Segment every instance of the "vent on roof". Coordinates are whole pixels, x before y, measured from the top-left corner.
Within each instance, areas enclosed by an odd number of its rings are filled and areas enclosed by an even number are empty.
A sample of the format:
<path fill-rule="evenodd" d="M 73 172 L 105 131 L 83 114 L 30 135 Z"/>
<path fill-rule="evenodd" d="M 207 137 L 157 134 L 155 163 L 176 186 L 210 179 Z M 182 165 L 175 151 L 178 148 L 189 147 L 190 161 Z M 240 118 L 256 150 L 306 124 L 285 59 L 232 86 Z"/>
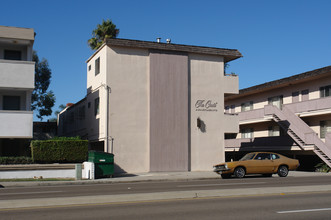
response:
<path fill-rule="evenodd" d="M 166 43 L 170 44 L 171 43 L 171 39 L 170 38 L 165 40 L 168 42 Z"/>
<path fill-rule="evenodd" d="M 161 42 L 161 38 L 158 38 L 156 39 L 158 44 L 159 43 Z"/>

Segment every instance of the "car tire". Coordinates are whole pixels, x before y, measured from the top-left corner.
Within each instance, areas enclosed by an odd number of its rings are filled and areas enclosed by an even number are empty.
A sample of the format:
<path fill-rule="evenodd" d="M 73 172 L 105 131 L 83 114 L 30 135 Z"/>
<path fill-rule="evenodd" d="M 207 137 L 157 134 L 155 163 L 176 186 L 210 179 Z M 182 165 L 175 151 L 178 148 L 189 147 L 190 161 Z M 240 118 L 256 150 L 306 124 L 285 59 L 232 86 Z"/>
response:
<path fill-rule="evenodd" d="M 273 174 L 263 174 L 264 177 L 272 177 Z"/>
<path fill-rule="evenodd" d="M 227 179 L 231 177 L 231 174 L 221 174 L 222 179 Z"/>
<path fill-rule="evenodd" d="M 288 175 L 289 171 L 287 167 L 288 166 L 282 165 L 278 168 L 278 172 L 277 172 L 280 178 L 281 177 L 286 177 Z"/>
<path fill-rule="evenodd" d="M 243 178 L 245 176 L 246 172 L 244 168 L 242 167 L 239 167 L 235 168 L 234 172 L 234 176 L 238 178 Z"/>

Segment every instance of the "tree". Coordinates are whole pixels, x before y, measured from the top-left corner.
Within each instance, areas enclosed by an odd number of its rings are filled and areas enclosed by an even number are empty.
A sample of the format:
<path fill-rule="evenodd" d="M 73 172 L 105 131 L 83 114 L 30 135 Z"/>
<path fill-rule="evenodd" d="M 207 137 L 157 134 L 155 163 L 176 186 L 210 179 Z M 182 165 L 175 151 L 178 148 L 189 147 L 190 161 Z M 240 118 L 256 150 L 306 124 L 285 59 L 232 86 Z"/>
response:
<path fill-rule="evenodd" d="M 44 116 L 48 116 L 52 114 L 52 107 L 54 106 L 56 98 L 55 97 L 54 93 L 51 91 L 47 91 L 51 81 L 51 71 L 49 67 L 48 61 L 44 58 L 40 61 L 36 51 L 33 51 L 33 60 L 35 63 L 35 88 L 32 93 L 31 102 L 31 109 L 37 111 L 37 116 L 42 122 L 42 120 Z"/>
<path fill-rule="evenodd" d="M 49 121 L 52 122 L 57 122 L 58 113 L 59 115 L 61 111 L 67 107 L 63 104 L 61 104 L 60 106 L 59 104 L 58 111 L 57 109 L 54 113 L 55 117 L 50 118 Z"/>
<path fill-rule="evenodd" d="M 88 40 L 88 43 L 89 45 L 92 50 L 96 50 L 103 44 L 106 39 L 111 38 L 116 38 L 119 33 L 119 29 L 116 29 L 116 25 L 112 23 L 112 21 L 108 19 L 106 21 L 104 20 L 103 19 L 102 24 L 98 24 L 96 30 L 95 28 L 92 32 L 92 38 Z"/>

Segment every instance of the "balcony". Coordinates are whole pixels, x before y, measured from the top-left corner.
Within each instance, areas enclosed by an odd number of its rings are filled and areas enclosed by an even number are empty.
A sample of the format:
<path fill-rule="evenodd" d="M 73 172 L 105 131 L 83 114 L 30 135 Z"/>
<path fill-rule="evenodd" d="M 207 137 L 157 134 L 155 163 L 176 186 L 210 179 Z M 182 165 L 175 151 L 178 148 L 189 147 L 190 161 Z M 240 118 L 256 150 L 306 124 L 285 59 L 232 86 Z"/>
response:
<path fill-rule="evenodd" d="M 325 97 L 327 98 L 322 98 L 304 101 L 295 103 L 287 104 L 284 105 L 294 113 L 302 117 L 314 116 L 315 115 L 330 114 L 331 112 L 331 97 Z M 262 109 L 257 109 L 238 113 L 239 117 L 240 125 L 247 124 L 257 123 L 267 121 L 271 121 L 272 117 L 265 116 L 264 108 L 260 108 Z"/>
<path fill-rule="evenodd" d="M 238 133 L 239 131 L 239 118 L 237 114 L 224 114 L 224 133 Z"/>
<path fill-rule="evenodd" d="M 310 116 L 317 115 L 327 114 L 331 113 L 331 97 L 327 97 L 323 98 L 315 99 L 296 103 L 286 104 L 285 106 L 293 112 L 297 114 L 300 114 L 300 117 Z"/>
<path fill-rule="evenodd" d="M 224 94 L 238 94 L 239 92 L 239 77 L 237 75 L 231 74 L 226 74 L 228 75 L 224 75 L 223 80 L 223 88 Z"/>
<path fill-rule="evenodd" d="M 33 131 L 33 112 L 31 111 L 10 111 L 0 110 L 0 138 L 32 138 L 33 134 L 32 129 Z"/>
<path fill-rule="evenodd" d="M 34 62 L 26 61 L 3 60 L 0 60 L 0 88 L 12 88 L 33 89 L 34 87 L 34 76 L 35 64 Z"/>
<path fill-rule="evenodd" d="M 263 137 L 255 138 L 249 139 L 251 138 L 233 139 L 227 139 L 224 141 L 225 147 L 225 151 L 267 151 L 288 150 L 301 150 L 301 148 L 288 136 L 278 136 L 276 137 Z M 309 145 L 305 146 L 305 150 L 314 150 L 313 146 L 307 146 Z"/>

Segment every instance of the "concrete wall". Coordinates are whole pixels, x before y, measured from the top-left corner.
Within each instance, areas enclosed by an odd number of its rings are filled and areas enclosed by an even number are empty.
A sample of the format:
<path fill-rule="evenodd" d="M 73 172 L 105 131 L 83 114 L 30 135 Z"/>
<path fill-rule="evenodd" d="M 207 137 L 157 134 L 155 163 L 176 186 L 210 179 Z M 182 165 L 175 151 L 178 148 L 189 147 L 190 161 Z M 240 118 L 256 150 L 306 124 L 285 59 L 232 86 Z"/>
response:
<path fill-rule="evenodd" d="M 115 155 L 115 161 L 118 165 L 117 169 L 120 171 L 139 172 L 149 172 L 149 53 L 147 50 L 112 47 L 107 47 L 107 84 L 111 89 L 109 97 L 109 133 L 113 141 L 113 152 Z"/>
<path fill-rule="evenodd" d="M 190 76 L 190 86 L 191 98 L 190 96 L 191 115 L 190 119 L 191 123 L 191 171 L 207 170 L 211 170 L 214 164 L 224 161 L 224 148 L 223 144 L 224 140 L 224 130 L 223 126 L 224 108 L 224 95 L 222 87 L 223 73 L 223 58 L 214 56 L 204 56 L 196 54 L 189 54 Z M 202 127 L 198 129 L 197 124 L 198 117 L 202 122 Z"/>

